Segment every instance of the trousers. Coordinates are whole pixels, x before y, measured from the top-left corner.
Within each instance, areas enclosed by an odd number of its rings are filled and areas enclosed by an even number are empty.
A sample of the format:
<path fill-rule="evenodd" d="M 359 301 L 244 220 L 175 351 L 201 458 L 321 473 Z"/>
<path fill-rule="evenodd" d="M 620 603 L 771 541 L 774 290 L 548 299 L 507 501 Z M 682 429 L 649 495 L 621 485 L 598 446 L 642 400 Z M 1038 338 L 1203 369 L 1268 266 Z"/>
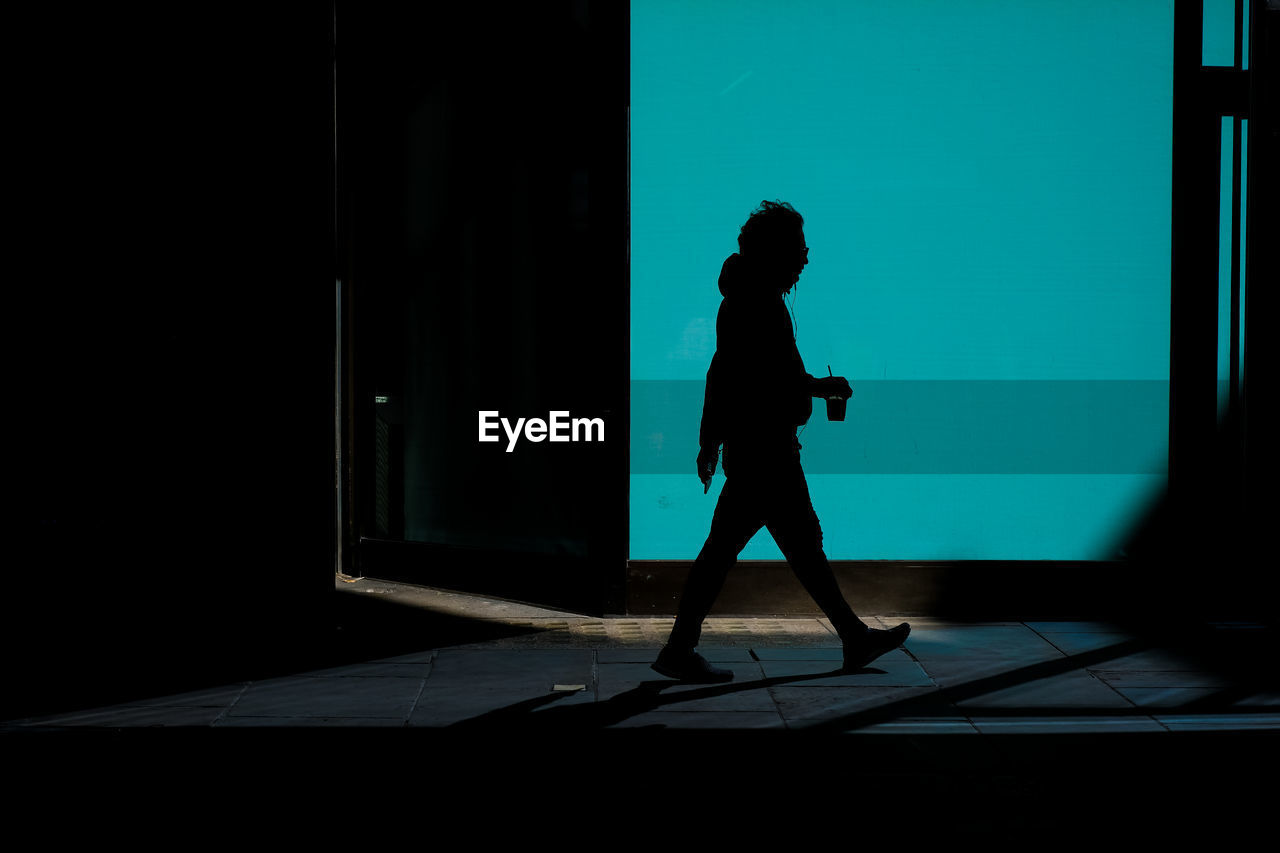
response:
<path fill-rule="evenodd" d="M 842 595 L 822 547 L 822 534 L 797 453 L 763 463 L 735 464 L 733 475 L 728 473 L 715 510 L 710 532 L 687 578 L 668 645 L 678 649 L 691 649 L 698 644 L 702 625 L 740 552 L 762 526 L 767 528 L 802 585 L 826 615 L 842 640 L 850 640 L 868 631 Z"/>

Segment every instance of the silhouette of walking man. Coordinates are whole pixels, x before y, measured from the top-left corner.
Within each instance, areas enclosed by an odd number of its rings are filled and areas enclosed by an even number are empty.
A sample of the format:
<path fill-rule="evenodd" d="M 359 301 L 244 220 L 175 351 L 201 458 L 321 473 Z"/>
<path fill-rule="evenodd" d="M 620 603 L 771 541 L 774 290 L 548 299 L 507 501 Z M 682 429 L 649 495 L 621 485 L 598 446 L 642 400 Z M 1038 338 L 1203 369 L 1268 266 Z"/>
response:
<path fill-rule="evenodd" d="M 719 457 L 725 478 L 708 536 L 687 579 L 672 632 L 652 668 L 663 675 L 685 681 L 722 682 L 733 680 L 732 671 L 711 665 L 695 651 L 704 621 L 739 553 L 762 526 L 766 526 L 801 583 L 831 621 L 843 644 L 843 671 L 854 671 L 902 643 L 911 629 L 906 622 L 888 630 L 868 628 L 844 600 L 822 548 L 822 535 L 801 466 L 796 431 L 812 414 L 812 397 L 849 399 L 853 392 L 845 377 L 814 377 L 805 371 L 782 296 L 793 288 L 809 258 L 801 215 L 785 202 L 762 202 L 742 227 L 738 239 L 740 251 L 726 258 L 718 281 L 722 299 L 717 319 L 717 349 L 707 374 L 697 470 L 707 492 Z"/>

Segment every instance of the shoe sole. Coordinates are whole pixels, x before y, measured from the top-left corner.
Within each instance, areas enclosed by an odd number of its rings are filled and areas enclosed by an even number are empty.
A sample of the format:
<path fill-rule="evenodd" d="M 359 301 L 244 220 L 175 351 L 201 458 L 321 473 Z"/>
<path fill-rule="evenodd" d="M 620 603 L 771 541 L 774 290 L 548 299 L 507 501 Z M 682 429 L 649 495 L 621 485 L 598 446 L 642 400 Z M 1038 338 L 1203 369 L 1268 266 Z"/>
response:
<path fill-rule="evenodd" d="M 734 674 L 730 671 L 727 676 L 714 676 L 690 677 L 683 674 L 678 671 L 661 665 L 655 662 L 650 666 L 654 671 L 664 676 L 680 681 L 688 683 L 726 683 L 733 680 Z"/>

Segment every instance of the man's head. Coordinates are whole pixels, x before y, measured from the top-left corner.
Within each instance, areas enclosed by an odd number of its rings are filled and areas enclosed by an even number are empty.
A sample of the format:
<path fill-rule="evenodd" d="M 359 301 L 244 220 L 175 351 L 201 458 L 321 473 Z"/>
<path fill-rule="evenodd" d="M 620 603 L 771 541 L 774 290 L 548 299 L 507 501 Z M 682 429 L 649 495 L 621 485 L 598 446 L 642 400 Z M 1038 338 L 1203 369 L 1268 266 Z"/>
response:
<path fill-rule="evenodd" d="M 750 216 L 741 229 L 738 238 L 740 253 L 762 272 L 771 283 L 775 283 L 785 293 L 796 283 L 807 261 L 807 248 L 803 232 L 804 218 L 787 202 L 772 202 L 765 200 Z"/>

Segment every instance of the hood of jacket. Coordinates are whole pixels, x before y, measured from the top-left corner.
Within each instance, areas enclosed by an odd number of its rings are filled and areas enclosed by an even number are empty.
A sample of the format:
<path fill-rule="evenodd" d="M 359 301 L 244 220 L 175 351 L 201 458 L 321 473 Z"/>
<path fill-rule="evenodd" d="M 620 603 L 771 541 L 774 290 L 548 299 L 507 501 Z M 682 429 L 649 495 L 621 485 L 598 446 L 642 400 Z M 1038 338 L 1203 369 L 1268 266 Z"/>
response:
<path fill-rule="evenodd" d="M 769 286 L 763 279 L 756 267 L 739 253 L 733 253 L 724 260 L 718 282 L 720 293 L 726 297 L 737 295 L 769 296 L 780 293 L 779 288 Z"/>

